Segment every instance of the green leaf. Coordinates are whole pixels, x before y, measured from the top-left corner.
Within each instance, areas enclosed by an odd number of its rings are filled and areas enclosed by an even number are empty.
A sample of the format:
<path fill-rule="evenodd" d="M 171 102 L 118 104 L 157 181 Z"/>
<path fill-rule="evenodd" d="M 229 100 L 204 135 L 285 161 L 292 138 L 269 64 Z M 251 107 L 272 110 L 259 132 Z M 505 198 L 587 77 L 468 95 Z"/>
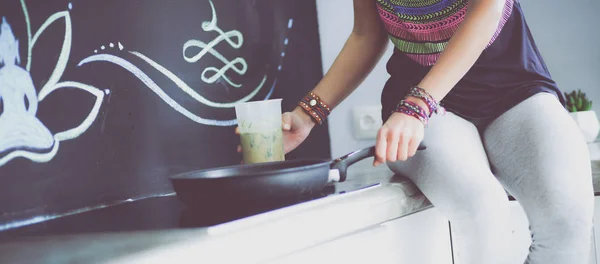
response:
<path fill-rule="evenodd" d="M 575 101 L 575 97 L 571 96 L 570 98 L 569 96 L 569 102 L 568 100 L 569 105 L 574 106 L 576 104 Z"/>
<path fill-rule="evenodd" d="M 577 112 L 577 111 L 576 107 L 572 105 L 572 106 L 569 107 L 569 111 L 575 113 L 573 112 Z"/>
<path fill-rule="evenodd" d="M 588 111 L 592 110 L 592 102 L 590 100 L 586 100 L 586 104 L 584 108 L 584 111 Z"/>

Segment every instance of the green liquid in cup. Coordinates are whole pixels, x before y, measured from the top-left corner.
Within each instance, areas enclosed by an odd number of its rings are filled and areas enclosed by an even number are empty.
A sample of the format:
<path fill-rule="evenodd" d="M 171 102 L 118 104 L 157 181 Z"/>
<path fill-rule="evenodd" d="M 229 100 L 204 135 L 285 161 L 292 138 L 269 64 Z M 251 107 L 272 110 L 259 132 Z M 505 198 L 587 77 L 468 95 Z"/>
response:
<path fill-rule="evenodd" d="M 277 129 L 275 130 L 262 132 L 248 133 L 241 133 L 241 143 L 243 150 L 243 159 L 245 164 L 279 161 L 284 161 L 283 136 L 282 129 Z"/>

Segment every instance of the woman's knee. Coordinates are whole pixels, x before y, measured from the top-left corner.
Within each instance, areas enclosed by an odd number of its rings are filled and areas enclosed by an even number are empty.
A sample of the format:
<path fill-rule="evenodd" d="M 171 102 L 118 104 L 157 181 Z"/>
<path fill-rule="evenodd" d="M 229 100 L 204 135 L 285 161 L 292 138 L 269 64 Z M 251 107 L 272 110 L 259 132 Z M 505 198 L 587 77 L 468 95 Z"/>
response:
<path fill-rule="evenodd" d="M 468 218 L 477 221 L 487 221 L 491 224 L 497 225 L 495 224 L 506 223 L 508 220 L 510 215 L 509 202 L 507 194 L 501 187 L 493 188 L 482 189 L 479 191 L 464 197 L 464 199 L 457 201 L 456 212 L 462 218 Z"/>
<path fill-rule="evenodd" d="M 548 238 L 555 242 L 562 241 L 561 243 L 570 243 L 587 240 L 591 235 L 593 224 L 593 216 L 594 210 L 593 195 L 589 195 L 576 199 L 569 199 L 555 202 L 554 204 L 540 203 L 540 212 L 530 215 L 531 226 L 534 237 L 539 239 Z"/>

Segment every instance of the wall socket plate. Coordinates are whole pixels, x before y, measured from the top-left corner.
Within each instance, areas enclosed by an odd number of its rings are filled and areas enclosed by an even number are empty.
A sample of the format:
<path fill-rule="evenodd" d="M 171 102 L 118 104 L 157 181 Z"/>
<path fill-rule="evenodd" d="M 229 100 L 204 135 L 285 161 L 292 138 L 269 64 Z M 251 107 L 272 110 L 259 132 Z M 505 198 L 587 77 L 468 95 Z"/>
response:
<path fill-rule="evenodd" d="M 377 134 L 379 130 L 382 125 L 381 114 L 382 107 L 379 105 L 375 106 L 360 106 L 354 107 L 352 112 L 353 126 L 353 134 L 355 139 L 364 140 L 374 140 L 377 138 Z"/>

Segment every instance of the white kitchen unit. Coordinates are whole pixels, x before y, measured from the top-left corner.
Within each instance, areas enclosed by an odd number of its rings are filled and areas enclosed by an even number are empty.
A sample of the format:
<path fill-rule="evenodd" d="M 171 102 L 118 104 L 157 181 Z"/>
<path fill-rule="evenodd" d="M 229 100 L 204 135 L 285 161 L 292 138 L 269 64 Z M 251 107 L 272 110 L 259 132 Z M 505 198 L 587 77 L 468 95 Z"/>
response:
<path fill-rule="evenodd" d="M 453 255 L 457 253 L 452 247 L 448 221 L 433 208 L 422 212 L 387 222 L 378 226 L 347 235 L 331 241 L 273 260 L 268 264 L 333 263 L 420 263 L 462 264 L 454 261 Z M 521 206 L 515 201 L 510 201 L 513 237 L 511 256 L 511 263 L 522 264 L 527 255 L 531 241 L 528 220 Z M 600 197 L 596 197 L 595 234 L 591 239 L 590 259 L 589 264 L 596 264 L 600 256 L 595 254 L 600 253 L 600 228 L 596 228 L 600 225 Z"/>
<path fill-rule="evenodd" d="M 453 264 L 448 221 L 433 208 L 421 212 L 397 219 L 335 239 L 331 241 L 305 249 L 271 261 L 266 263 L 273 264 L 327 263 L 358 263 L 397 264 L 401 263 L 438 264 Z"/>

